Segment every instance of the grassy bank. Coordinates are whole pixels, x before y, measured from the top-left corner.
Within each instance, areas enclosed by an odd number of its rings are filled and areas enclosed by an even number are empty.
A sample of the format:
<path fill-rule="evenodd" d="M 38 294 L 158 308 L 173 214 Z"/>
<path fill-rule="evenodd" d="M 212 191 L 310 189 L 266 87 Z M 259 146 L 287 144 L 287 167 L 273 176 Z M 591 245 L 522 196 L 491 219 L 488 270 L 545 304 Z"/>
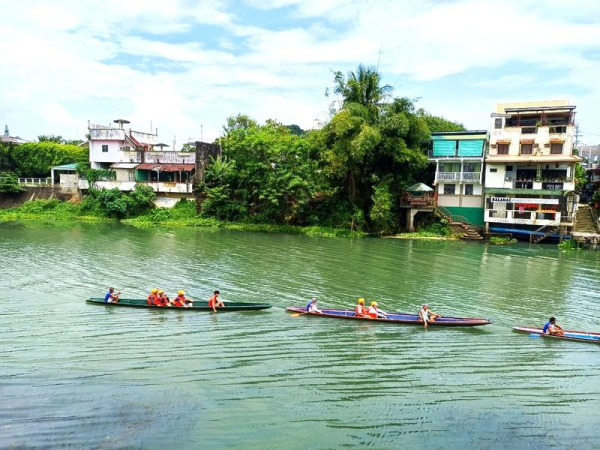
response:
<path fill-rule="evenodd" d="M 194 202 L 182 202 L 173 208 L 156 208 L 145 214 L 133 218 L 123 219 L 122 223 L 138 227 L 195 227 L 279 234 L 285 234 L 304 235 L 314 237 L 347 237 L 352 238 L 369 236 L 363 232 L 317 226 L 301 226 L 253 223 L 228 222 L 197 216 Z M 19 207 L 8 209 L 0 209 L 0 222 L 21 221 L 116 221 L 94 212 L 83 212 L 80 205 L 54 200 L 38 200 L 27 202 Z"/>

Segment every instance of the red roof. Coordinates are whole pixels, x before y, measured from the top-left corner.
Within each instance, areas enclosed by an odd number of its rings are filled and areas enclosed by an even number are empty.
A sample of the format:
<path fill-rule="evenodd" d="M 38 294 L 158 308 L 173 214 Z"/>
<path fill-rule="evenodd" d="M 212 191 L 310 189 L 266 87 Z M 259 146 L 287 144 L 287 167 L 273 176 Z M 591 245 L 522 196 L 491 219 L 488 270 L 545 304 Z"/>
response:
<path fill-rule="evenodd" d="M 163 172 L 170 172 L 191 171 L 195 169 L 195 164 L 170 164 L 148 163 L 145 163 L 138 165 L 136 169 L 141 170 L 157 170 Z"/>

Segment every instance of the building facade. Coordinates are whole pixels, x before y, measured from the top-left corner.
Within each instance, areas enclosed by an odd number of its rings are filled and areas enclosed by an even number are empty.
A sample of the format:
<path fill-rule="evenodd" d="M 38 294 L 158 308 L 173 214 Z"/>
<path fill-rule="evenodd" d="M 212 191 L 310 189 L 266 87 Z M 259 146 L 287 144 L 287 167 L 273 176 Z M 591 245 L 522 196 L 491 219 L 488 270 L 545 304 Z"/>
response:
<path fill-rule="evenodd" d="M 165 150 L 168 145 L 160 143 L 158 139 L 158 134 L 139 132 L 124 128 L 124 124 L 130 124 L 125 120 L 119 119 L 114 121 L 115 126 L 109 126 L 97 125 L 88 123 L 89 135 L 89 150 L 91 167 L 97 169 L 109 169 L 114 171 L 116 177 L 112 180 L 100 180 L 94 183 L 96 188 L 117 189 L 124 191 L 132 191 L 138 183 L 150 186 L 157 193 L 157 206 L 172 206 L 181 198 L 194 199 L 193 184 L 196 167 L 196 152 L 179 152 L 172 150 Z M 90 189 L 87 180 L 80 180 L 80 189 Z"/>
<path fill-rule="evenodd" d="M 575 166 L 581 159 L 573 154 L 575 106 L 566 101 L 547 101 L 498 104 L 491 118 L 489 149 L 486 160 L 484 191 L 485 195 L 485 223 L 488 231 L 521 233 L 525 235 L 544 236 L 553 233 L 563 233 L 572 228 L 577 207 L 575 191 Z"/>
<path fill-rule="evenodd" d="M 484 225 L 483 190 L 484 161 L 488 140 L 488 133 L 484 130 L 433 133 L 428 150 L 428 156 L 431 163 L 435 164 L 435 175 L 434 184 L 438 207 L 449 215 L 474 225 L 480 226 Z"/>

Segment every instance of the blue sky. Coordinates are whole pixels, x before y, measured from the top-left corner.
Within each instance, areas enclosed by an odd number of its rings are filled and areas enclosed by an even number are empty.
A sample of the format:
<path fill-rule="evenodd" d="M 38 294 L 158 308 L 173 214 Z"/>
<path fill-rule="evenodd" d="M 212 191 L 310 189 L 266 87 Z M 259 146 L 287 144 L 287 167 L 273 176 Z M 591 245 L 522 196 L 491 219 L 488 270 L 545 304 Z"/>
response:
<path fill-rule="evenodd" d="M 59 134 L 68 138 L 84 137 L 88 122 L 106 124 L 117 118 L 128 118 L 133 129 L 145 131 L 158 127 L 160 140 L 171 144 L 176 135 L 178 148 L 189 139 L 211 140 L 219 136 L 227 117 L 241 112 L 261 121 L 271 118 L 287 124 L 295 123 L 304 128 L 314 128 L 328 120 L 328 106 L 332 100 L 323 94 L 332 83 L 332 70 L 353 71 L 359 63 L 378 66 L 385 83 L 395 86 L 395 95 L 421 99 L 417 104 L 432 113 L 462 122 L 470 129 L 487 129 L 495 102 L 565 99 L 576 105 L 582 143 L 600 144 L 600 2 L 594 0 L 557 1 L 507 0 L 502 2 L 482 0 L 415 1 L 389 0 L 251 0 L 241 1 L 137 0 L 73 1 L 0 0 L 0 17 L 11 18 L 0 23 L 0 122 L 9 126 L 11 134 L 34 140 L 39 134 Z"/>

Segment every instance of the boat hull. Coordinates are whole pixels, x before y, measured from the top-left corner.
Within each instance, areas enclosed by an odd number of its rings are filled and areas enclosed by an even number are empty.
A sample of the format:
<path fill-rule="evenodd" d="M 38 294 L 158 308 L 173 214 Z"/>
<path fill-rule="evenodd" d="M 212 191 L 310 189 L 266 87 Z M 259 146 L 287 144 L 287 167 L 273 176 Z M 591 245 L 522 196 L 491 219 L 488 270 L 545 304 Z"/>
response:
<path fill-rule="evenodd" d="M 544 334 L 542 328 L 534 327 L 513 327 L 514 331 L 526 333 L 539 335 L 543 337 L 558 339 L 577 341 L 586 342 L 590 342 L 600 344 L 600 333 L 595 333 L 582 331 L 564 330 L 564 336 L 559 336 Z"/>
<path fill-rule="evenodd" d="M 398 324 L 423 325 L 423 323 L 417 314 L 413 314 L 398 312 L 387 313 L 388 319 L 379 318 L 361 317 L 355 316 L 354 310 L 321 309 L 322 313 L 309 313 L 302 307 L 294 307 L 290 306 L 285 309 L 290 312 L 305 314 L 309 316 L 315 316 L 327 318 L 331 318 L 355 320 L 364 320 L 373 322 L 377 322 Z M 490 319 L 476 318 L 447 317 L 443 317 L 429 323 L 428 326 L 481 326 L 493 323 Z"/>
<path fill-rule="evenodd" d="M 153 305 L 148 305 L 145 299 L 120 299 L 118 303 L 106 303 L 103 298 L 91 298 L 86 300 L 87 303 L 96 304 L 100 304 L 105 306 L 118 307 L 126 307 L 152 309 L 172 310 L 183 311 L 213 311 L 211 307 L 208 306 L 208 302 L 202 302 L 194 301 L 194 306 L 185 308 L 181 307 L 161 307 Z M 225 302 L 225 307 L 217 308 L 218 312 L 260 310 L 271 308 L 273 306 L 268 303 L 253 303 L 231 302 Z"/>

